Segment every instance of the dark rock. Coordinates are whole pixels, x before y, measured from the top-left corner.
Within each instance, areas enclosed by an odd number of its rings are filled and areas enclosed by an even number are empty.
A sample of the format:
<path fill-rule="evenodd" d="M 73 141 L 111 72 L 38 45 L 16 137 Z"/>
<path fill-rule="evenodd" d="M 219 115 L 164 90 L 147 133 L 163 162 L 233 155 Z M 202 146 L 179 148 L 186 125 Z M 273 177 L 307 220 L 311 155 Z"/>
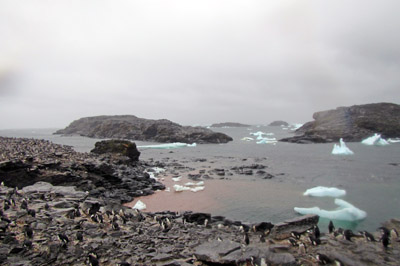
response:
<path fill-rule="evenodd" d="M 241 249 L 241 244 L 237 242 L 229 241 L 222 241 L 212 240 L 214 241 L 204 243 L 200 245 L 195 248 L 194 254 L 198 260 L 205 262 L 214 263 L 222 263 L 226 264 L 230 263 L 234 263 L 236 258 L 232 258 L 231 261 L 223 258 L 233 252 Z"/>
<path fill-rule="evenodd" d="M 103 141 L 100 141 L 95 143 L 95 148 L 90 151 L 97 154 L 112 153 L 117 153 L 128 157 L 133 161 L 138 161 L 139 159 L 140 153 L 137 149 L 136 146 L 137 145 L 133 142 L 122 140 L 107 140 Z"/>
<path fill-rule="evenodd" d="M 275 225 L 272 229 L 270 235 L 272 238 L 279 239 L 285 239 L 290 237 L 291 233 L 291 231 L 295 231 L 301 233 L 306 231 L 311 228 L 318 223 L 319 219 L 319 215 L 314 215 L 308 214 L 310 215 L 306 215 L 298 217 L 276 224 Z"/>
<path fill-rule="evenodd" d="M 58 130 L 55 134 L 63 134 L 67 135 L 76 134 L 89 137 L 98 138 L 106 138 L 125 139 L 160 142 L 166 142 L 203 143 L 226 143 L 234 139 L 222 133 L 214 132 L 208 129 L 200 127 L 182 126 L 165 119 L 157 120 L 144 119 L 131 115 L 124 115 L 122 116 L 102 116 L 82 118 L 72 122 L 69 126 L 62 130 Z"/>
<path fill-rule="evenodd" d="M 385 138 L 394 138 L 400 136 L 400 105 L 389 103 L 377 103 L 373 104 L 357 105 L 349 107 L 341 107 L 331 110 L 319 112 L 313 114 L 314 121 L 306 123 L 295 132 L 300 135 L 283 139 L 279 141 L 298 143 L 320 143 L 337 141 L 342 137 L 344 141 L 355 142 L 360 141 L 376 133 L 380 134 Z"/>
<path fill-rule="evenodd" d="M 269 126 L 289 126 L 289 124 L 287 122 L 279 120 L 275 121 L 274 121 L 269 124 Z"/>
<path fill-rule="evenodd" d="M 210 127 L 218 128 L 229 127 L 250 127 L 251 125 L 244 124 L 232 122 L 226 122 L 222 123 L 216 123 L 211 125 Z"/>
<path fill-rule="evenodd" d="M 188 212 L 184 213 L 184 218 L 187 222 L 200 224 L 204 224 L 206 219 L 209 221 L 211 220 L 211 215 L 208 213 L 197 213 Z"/>

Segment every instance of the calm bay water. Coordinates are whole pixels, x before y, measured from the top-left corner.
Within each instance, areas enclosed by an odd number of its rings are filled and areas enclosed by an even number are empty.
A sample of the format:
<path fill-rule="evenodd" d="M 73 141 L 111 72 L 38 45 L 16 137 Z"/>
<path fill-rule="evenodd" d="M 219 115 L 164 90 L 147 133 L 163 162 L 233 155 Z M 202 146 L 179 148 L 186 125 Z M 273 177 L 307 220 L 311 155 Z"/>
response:
<path fill-rule="evenodd" d="M 266 181 L 255 176 L 231 175 L 227 180 L 205 180 L 205 190 L 195 193 L 186 191 L 181 193 L 167 192 L 160 192 L 141 200 L 145 202 L 150 210 L 158 210 L 162 209 L 207 211 L 215 215 L 224 215 L 231 219 L 251 222 L 270 221 L 275 223 L 297 216 L 293 209 L 295 207 L 318 207 L 330 210 L 336 208 L 333 198 L 306 197 L 302 195 L 306 189 L 317 186 L 337 187 L 346 190 L 347 194 L 343 199 L 367 212 L 367 218 L 361 221 L 352 223 L 334 222 L 339 226 L 360 230 L 375 230 L 382 222 L 391 218 L 400 218 L 400 165 L 390 165 L 400 163 L 400 143 L 382 147 L 365 146 L 360 143 L 346 143 L 355 154 L 351 156 L 331 155 L 333 144 L 311 144 L 305 145 L 285 143 L 269 144 L 258 144 L 254 141 L 247 142 L 240 140 L 244 137 L 252 137 L 248 133 L 259 131 L 271 133 L 278 139 L 293 134 L 279 127 L 262 127 L 247 128 L 226 128 L 213 130 L 226 133 L 234 138 L 233 142 L 221 145 L 207 144 L 171 150 L 141 149 L 141 160 L 151 159 L 170 162 L 176 160 L 188 167 L 194 168 L 194 172 L 219 168 L 229 169 L 235 166 L 250 165 L 255 162 L 269 167 L 264 170 L 276 176 Z M 48 139 L 56 143 L 73 146 L 77 151 L 86 152 L 90 151 L 98 140 L 81 137 L 64 137 L 51 134 L 57 129 L 31 129 L 27 130 L 0 130 L 0 136 Z M 164 176 L 167 187 L 174 185 L 169 176 Z M 322 218 L 321 224 L 322 230 L 328 222 Z M 138 145 L 152 144 L 147 142 L 137 142 Z"/>

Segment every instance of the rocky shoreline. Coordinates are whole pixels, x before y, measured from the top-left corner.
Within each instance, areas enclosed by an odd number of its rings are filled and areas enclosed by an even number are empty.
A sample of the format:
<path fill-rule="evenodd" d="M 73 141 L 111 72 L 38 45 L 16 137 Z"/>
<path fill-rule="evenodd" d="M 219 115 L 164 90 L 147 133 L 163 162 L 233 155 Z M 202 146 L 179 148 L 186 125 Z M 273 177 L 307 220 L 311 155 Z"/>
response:
<path fill-rule="evenodd" d="M 137 196 L 163 189 L 163 185 L 152 179 L 146 170 L 151 167 L 158 166 L 157 162 L 135 162 L 126 157 L 113 154 L 92 154 L 75 152 L 71 147 L 58 145 L 42 140 L 6 138 L 0 138 L 0 180 L 5 183 L 0 188 L 0 243 L 0 264 L 5 265 L 208 265 L 311 265 L 343 263 L 339 265 L 397 265 L 400 260 L 400 239 L 393 230 L 387 233 L 371 232 L 377 242 L 370 241 L 361 233 L 337 229 L 332 233 L 320 233 L 316 228 L 318 216 L 303 216 L 274 225 L 268 222 L 248 224 L 205 213 L 176 212 L 144 213 L 120 205 Z M 386 228 L 400 231 L 400 220 L 393 220 L 385 224 Z M 380 240 L 382 235 L 390 242 L 386 248 Z"/>

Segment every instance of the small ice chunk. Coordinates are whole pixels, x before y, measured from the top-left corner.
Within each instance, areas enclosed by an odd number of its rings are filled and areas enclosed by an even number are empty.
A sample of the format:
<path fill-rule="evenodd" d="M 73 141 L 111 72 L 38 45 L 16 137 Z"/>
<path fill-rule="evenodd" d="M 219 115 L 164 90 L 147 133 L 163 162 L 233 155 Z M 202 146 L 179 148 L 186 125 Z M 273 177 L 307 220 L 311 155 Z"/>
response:
<path fill-rule="evenodd" d="M 276 138 L 262 138 L 261 140 L 256 142 L 258 144 L 276 144 L 277 142 Z"/>
<path fill-rule="evenodd" d="M 346 191 L 344 190 L 333 187 L 330 187 L 319 186 L 309 189 L 307 189 L 305 193 L 303 195 L 307 196 L 322 197 L 341 197 L 346 195 Z"/>
<path fill-rule="evenodd" d="M 182 186 L 177 184 L 176 183 L 173 187 L 175 191 L 175 192 L 179 192 L 186 191 L 191 189 L 190 187 Z"/>
<path fill-rule="evenodd" d="M 171 179 L 175 182 L 179 182 L 181 180 L 182 176 L 177 176 L 179 177 L 174 177 Z"/>
<path fill-rule="evenodd" d="M 240 140 L 247 141 L 252 141 L 255 139 L 250 137 L 249 137 L 245 137 Z"/>
<path fill-rule="evenodd" d="M 192 182 L 189 182 L 185 183 L 185 186 L 203 186 L 204 185 L 204 181 L 201 181 L 196 183 Z"/>
<path fill-rule="evenodd" d="M 361 141 L 363 142 L 360 143 L 367 145 L 384 146 L 389 145 L 390 143 L 384 139 L 382 138 L 380 134 L 375 133 L 374 136 L 372 136 Z"/>
<path fill-rule="evenodd" d="M 146 209 L 146 207 L 145 203 L 144 203 L 141 201 L 139 199 L 133 207 L 133 209 L 142 210 Z"/>
<path fill-rule="evenodd" d="M 294 210 L 299 213 L 303 215 L 310 214 L 315 214 L 321 217 L 333 220 L 355 221 L 362 220 L 366 218 L 367 214 L 366 212 L 357 208 L 353 205 L 341 199 L 335 199 L 335 204 L 339 206 L 338 209 L 330 211 L 321 209 L 318 207 L 307 208 L 303 208 L 295 207 Z"/>
<path fill-rule="evenodd" d="M 346 145 L 342 138 L 340 138 L 340 143 L 339 145 L 335 144 L 334 145 L 332 152 L 332 154 L 337 155 L 352 155 L 355 153 L 349 149 Z"/>
<path fill-rule="evenodd" d="M 146 145 L 138 146 L 138 148 L 159 149 L 172 149 L 188 147 L 196 147 L 196 143 L 194 143 L 190 144 L 177 142 L 175 143 L 158 144 L 154 145 Z"/>
<path fill-rule="evenodd" d="M 195 187 L 190 189 L 192 192 L 196 192 L 204 190 L 206 188 L 203 186 L 197 186 L 199 187 Z"/>
<path fill-rule="evenodd" d="M 170 187 L 167 187 L 165 190 L 165 192 L 170 192 Z"/>

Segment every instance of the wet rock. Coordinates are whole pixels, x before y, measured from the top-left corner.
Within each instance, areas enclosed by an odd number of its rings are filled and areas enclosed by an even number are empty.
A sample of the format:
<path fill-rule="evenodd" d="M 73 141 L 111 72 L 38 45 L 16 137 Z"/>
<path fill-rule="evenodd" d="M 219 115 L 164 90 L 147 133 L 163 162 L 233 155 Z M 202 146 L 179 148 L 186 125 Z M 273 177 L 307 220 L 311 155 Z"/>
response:
<path fill-rule="evenodd" d="M 319 215 L 313 215 L 309 214 L 311 215 L 306 215 L 294 218 L 277 224 L 272 228 L 270 236 L 273 238 L 278 239 L 285 239 L 290 237 L 291 231 L 295 231 L 301 233 L 305 232 L 306 231 L 311 228 L 318 223 L 319 219 Z"/>
<path fill-rule="evenodd" d="M 213 241 L 204 243 L 195 248 L 194 253 L 197 259 L 204 262 L 215 263 L 227 264 L 231 264 L 235 262 L 235 258 L 227 259 L 223 258 L 228 256 L 229 254 L 233 252 L 241 249 L 241 244 L 236 242 L 230 241 L 221 241 L 215 240 Z"/>
<path fill-rule="evenodd" d="M 132 161 L 137 161 L 139 160 L 140 152 L 137 150 L 136 145 L 134 142 L 122 140 L 107 140 L 103 141 L 97 142 L 95 144 L 95 148 L 90 151 L 97 154 L 111 153 L 115 153 L 120 154 L 124 156 L 126 156 Z"/>

